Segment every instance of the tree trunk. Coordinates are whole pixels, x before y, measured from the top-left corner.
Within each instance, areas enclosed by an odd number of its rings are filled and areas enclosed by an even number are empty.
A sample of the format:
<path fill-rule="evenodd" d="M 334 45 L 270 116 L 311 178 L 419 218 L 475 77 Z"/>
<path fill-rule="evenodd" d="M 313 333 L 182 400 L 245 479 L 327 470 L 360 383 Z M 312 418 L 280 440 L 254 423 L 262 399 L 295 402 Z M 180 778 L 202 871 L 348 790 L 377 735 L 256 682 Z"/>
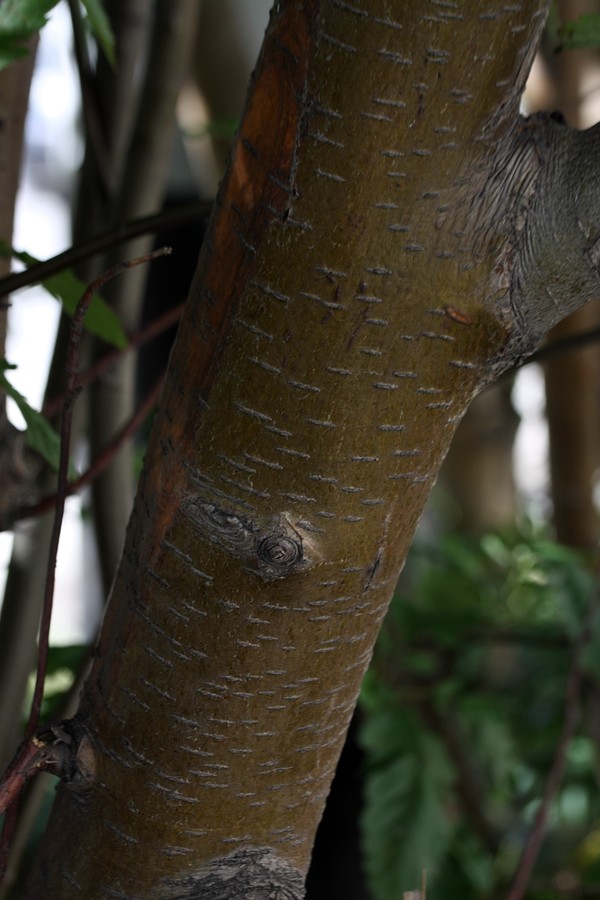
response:
<path fill-rule="evenodd" d="M 584 166 L 598 158 L 594 132 L 579 134 L 548 118 L 520 122 L 517 104 L 548 4 L 385 0 L 281 0 L 275 6 L 230 164 L 204 246 L 170 364 L 118 575 L 78 717 L 70 726 L 82 766 L 60 793 L 25 897 L 299 900 L 312 843 L 365 668 L 419 516 L 457 423 L 476 389 L 530 350 L 554 321 L 599 291 L 595 188 L 584 179 Z"/>
<path fill-rule="evenodd" d="M 464 532 L 480 535 L 487 530 L 505 528 L 514 525 L 518 508 L 512 461 L 514 441 L 519 420 L 511 401 L 511 383 L 507 381 L 492 387 L 478 395 L 470 406 L 457 431 L 440 474 L 440 480 L 445 503 L 448 507 L 450 526 L 444 518 L 443 527 L 457 528 Z"/>

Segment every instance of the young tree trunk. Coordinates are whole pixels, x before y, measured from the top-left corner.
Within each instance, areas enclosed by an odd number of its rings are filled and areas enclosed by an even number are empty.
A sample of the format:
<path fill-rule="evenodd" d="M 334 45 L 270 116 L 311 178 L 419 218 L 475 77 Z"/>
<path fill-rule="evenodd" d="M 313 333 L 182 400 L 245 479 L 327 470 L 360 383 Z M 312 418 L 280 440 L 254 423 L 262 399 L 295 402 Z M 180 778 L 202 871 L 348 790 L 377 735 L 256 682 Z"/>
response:
<path fill-rule="evenodd" d="M 299 900 L 312 842 L 365 668 L 424 502 L 459 419 L 477 388 L 529 351 L 554 321 L 599 291 L 595 186 L 585 167 L 598 158 L 595 132 L 577 134 L 551 119 L 518 120 L 518 102 L 548 4 L 385 0 L 281 0 L 275 6 L 238 135 L 174 349 L 117 578 L 79 714 L 69 726 L 79 765 L 70 784 L 61 788 L 25 897 Z"/>

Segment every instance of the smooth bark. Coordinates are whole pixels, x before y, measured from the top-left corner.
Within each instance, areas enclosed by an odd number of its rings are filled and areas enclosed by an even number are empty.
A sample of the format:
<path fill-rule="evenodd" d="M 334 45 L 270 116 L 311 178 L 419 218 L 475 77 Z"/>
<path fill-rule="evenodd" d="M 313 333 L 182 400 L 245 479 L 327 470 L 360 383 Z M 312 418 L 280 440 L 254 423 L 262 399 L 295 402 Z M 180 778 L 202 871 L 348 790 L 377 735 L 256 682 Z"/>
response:
<path fill-rule="evenodd" d="M 76 725 L 95 747 L 95 777 L 84 785 L 62 787 L 25 897 L 98 898 L 300 898 L 315 832 L 365 668 L 419 516 L 457 423 L 477 389 L 531 350 L 555 320 L 599 292 L 596 132 L 577 134 L 552 119 L 519 120 L 518 102 L 548 4 L 386 0 L 288 0 L 275 6 L 237 140 L 174 348 L 122 560 Z"/>

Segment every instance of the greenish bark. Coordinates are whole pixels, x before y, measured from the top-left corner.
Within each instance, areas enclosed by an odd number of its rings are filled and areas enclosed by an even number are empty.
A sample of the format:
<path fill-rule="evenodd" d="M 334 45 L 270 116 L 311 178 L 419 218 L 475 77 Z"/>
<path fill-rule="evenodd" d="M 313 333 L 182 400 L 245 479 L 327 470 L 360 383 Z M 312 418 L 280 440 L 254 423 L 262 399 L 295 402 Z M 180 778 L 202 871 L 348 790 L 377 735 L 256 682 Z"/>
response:
<path fill-rule="evenodd" d="M 95 778 L 61 790 L 25 897 L 98 898 L 301 898 L 314 835 L 374 640 L 430 488 L 464 408 L 480 387 L 529 351 L 554 321 L 598 291 L 595 169 L 589 169 L 596 134 L 576 135 L 552 119 L 519 120 L 517 105 L 548 4 L 387 0 L 291 0 L 276 3 L 231 162 L 216 207 L 171 361 L 118 574 L 76 725 L 95 747 Z"/>

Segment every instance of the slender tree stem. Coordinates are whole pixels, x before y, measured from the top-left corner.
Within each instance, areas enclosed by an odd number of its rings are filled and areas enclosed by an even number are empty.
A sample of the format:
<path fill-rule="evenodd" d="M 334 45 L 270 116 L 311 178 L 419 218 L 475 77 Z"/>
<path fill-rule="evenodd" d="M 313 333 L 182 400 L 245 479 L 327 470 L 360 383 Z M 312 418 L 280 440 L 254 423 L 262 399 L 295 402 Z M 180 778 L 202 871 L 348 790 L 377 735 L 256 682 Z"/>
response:
<path fill-rule="evenodd" d="M 23 741 L 0 786 L 0 810 L 5 812 L 3 831 L 0 841 L 0 879 L 6 870 L 10 843 L 15 830 L 22 788 L 32 775 L 43 769 L 56 769 L 62 754 L 49 752 L 47 743 L 35 737 L 39 727 L 49 648 L 49 635 L 53 603 L 56 562 L 65 504 L 69 492 L 68 473 L 71 430 L 74 404 L 82 388 L 78 383 L 80 351 L 85 316 L 94 295 L 105 283 L 125 270 L 172 252 L 170 248 L 164 247 L 141 257 L 122 262 L 98 277 L 89 285 L 79 302 L 71 321 L 66 365 L 67 389 L 61 423 L 61 442 L 57 493 L 55 499 L 55 515 L 51 537 L 43 604 L 39 633 L 39 646 L 36 679 L 29 717 Z"/>
<path fill-rule="evenodd" d="M 15 757 L 3 776 L 0 785 L 0 813 L 4 813 L 13 805 L 18 803 L 21 792 L 31 777 L 42 771 L 55 770 L 58 764 L 59 754 L 53 752 L 50 744 L 35 737 L 22 743 Z"/>
<path fill-rule="evenodd" d="M 44 600 L 40 625 L 38 662 L 36 680 L 29 718 L 25 733 L 26 743 L 32 739 L 39 725 L 49 646 L 49 634 L 52 612 L 56 562 L 65 504 L 69 489 L 68 474 L 70 443 L 73 409 L 76 399 L 82 389 L 77 381 L 79 365 L 81 339 L 84 325 L 84 318 L 93 296 L 105 283 L 127 269 L 171 252 L 169 248 L 164 247 L 154 252 L 132 260 L 124 261 L 101 275 L 90 284 L 78 304 L 71 323 L 66 371 L 67 377 L 67 390 L 61 424 L 61 444 L 58 477 L 58 487 L 55 506 L 55 515 L 50 544 Z"/>
<path fill-rule="evenodd" d="M 125 352 L 141 347 L 177 323 L 180 319 L 184 304 L 180 303 L 132 335 L 128 344 L 125 348 L 112 350 L 108 352 L 79 376 L 78 384 L 85 388 L 95 381 Z M 50 420 L 58 411 L 64 400 L 64 394 L 55 397 L 43 406 L 43 415 Z"/>
<path fill-rule="evenodd" d="M 525 361 L 524 365 L 543 362 L 556 355 L 585 346 L 600 339 L 600 326 L 592 329 L 578 332 L 562 339 L 554 341 L 541 348 Z"/>
<path fill-rule="evenodd" d="M 117 452 L 133 435 L 150 413 L 155 405 L 160 394 L 165 377 L 161 375 L 148 393 L 142 404 L 97 456 L 85 472 L 67 485 L 67 496 L 73 495 L 91 483 L 106 469 Z M 58 493 L 54 493 L 42 498 L 31 506 L 23 510 L 19 516 L 18 521 L 40 515 L 57 505 Z"/>

